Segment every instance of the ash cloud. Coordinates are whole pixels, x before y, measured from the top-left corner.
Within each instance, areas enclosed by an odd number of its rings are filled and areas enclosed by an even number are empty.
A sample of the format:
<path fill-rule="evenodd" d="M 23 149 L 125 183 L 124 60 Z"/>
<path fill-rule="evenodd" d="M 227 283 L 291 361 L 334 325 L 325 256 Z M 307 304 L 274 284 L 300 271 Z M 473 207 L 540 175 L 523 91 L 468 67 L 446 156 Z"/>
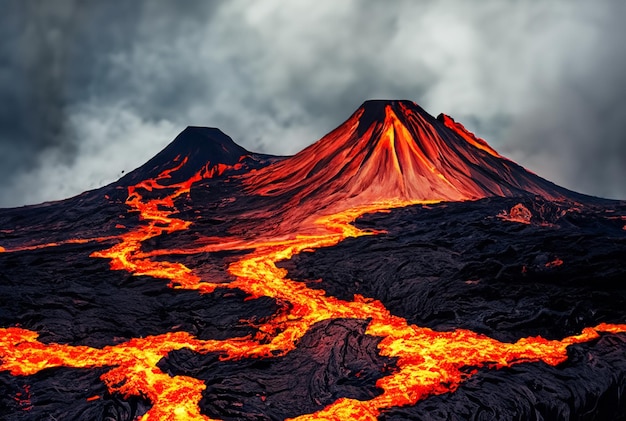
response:
<path fill-rule="evenodd" d="M 2 178 L 11 182 L 11 176 L 34 164 L 39 153 L 51 147 L 59 147 L 70 156 L 75 153 L 75 145 L 68 134 L 64 115 L 68 100 L 64 82 L 69 78 L 67 66 L 70 52 L 66 45 L 73 34 L 73 24 L 80 13 L 75 1 L 58 2 L 58 8 L 52 8 L 50 2 L 33 3 L 15 1 L 3 4 L 3 16 L 0 28 L 0 70 L 0 133 L 2 145 Z"/>
<path fill-rule="evenodd" d="M 290 155 L 313 142 L 342 122 L 367 98 L 413 99 L 432 114 L 447 112 L 489 141 L 494 147 L 535 172 L 576 191 L 626 199 L 626 153 L 624 96 L 626 67 L 626 29 L 620 22 L 626 14 L 626 5 L 622 1 L 484 2 L 438 1 L 398 1 L 391 4 L 371 1 L 258 2 L 241 0 L 204 2 L 57 0 L 3 0 L 0 22 L 0 147 L 0 206 L 13 206 L 64 198 L 108 183 L 152 157 L 188 125 L 217 126 L 249 150 Z"/>
<path fill-rule="evenodd" d="M 514 158 L 525 163 L 546 177 L 577 191 L 609 198 L 626 199 L 626 102 L 626 44 L 621 42 L 626 36 L 623 20 L 626 15 L 626 2 L 610 2 L 600 11 L 590 3 L 588 9 L 588 20 L 582 20 L 576 25 L 580 35 L 571 42 L 567 56 L 551 83 L 543 85 L 539 79 L 533 88 L 536 95 L 529 99 L 527 108 L 515 118 L 505 132 L 506 147 Z M 578 48 L 583 48 L 587 54 L 578 54 Z M 552 50 L 546 48 L 546 54 Z"/>

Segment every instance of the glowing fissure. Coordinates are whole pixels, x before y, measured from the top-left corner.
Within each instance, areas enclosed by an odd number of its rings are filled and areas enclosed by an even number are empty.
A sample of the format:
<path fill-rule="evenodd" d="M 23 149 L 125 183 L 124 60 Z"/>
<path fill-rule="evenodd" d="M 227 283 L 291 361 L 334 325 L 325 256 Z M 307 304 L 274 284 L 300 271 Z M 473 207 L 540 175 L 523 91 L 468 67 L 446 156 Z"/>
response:
<path fill-rule="evenodd" d="M 346 301 L 325 295 L 324 291 L 310 289 L 303 283 L 286 278 L 287 271 L 274 264 L 306 250 L 332 246 L 349 237 L 378 234 L 358 229 L 350 223 L 365 213 L 432 201 L 386 200 L 343 210 L 317 217 L 313 229 L 305 224 L 298 228 L 306 235 L 295 235 L 287 239 L 233 240 L 186 250 L 174 250 L 179 253 L 236 249 L 251 249 L 251 253 L 229 266 L 228 270 L 236 279 L 228 284 L 217 284 L 204 281 L 183 264 L 151 260 L 152 255 L 166 255 L 175 251 L 163 250 L 148 253 L 140 250 L 143 242 L 158 235 L 187 229 L 191 223 L 172 216 L 176 211 L 173 200 L 187 193 L 194 182 L 223 173 L 225 166 L 206 168 L 186 182 L 164 186 L 160 183 L 185 164 L 186 160 L 155 178 L 130 187 L 127 204 L 132 211 L 139 211 L 144 224 L 122 235 L 119 243 L 91 256 L 111 259 L 111 269 L 125 270 L 135 275 L 145 275 L 170 280 L 170 286 L 209 293 L 217 287 L 239 288 L 253 297 L 270 296 L 285 308 L 268 321 L 259 325 L 256 336 L 223 340 L 200 340 L 185 332 L 176 332 L 136 339 L 117 345 L 98 348 L 41 343 L 37 339 L 37 333 L 17 327 L 0 329 L 0 368 L 14 375 L 31 375 L 50 367 L 112 367 L 102 377 L 110 392 L 130 396 L 144 396 L 154 405 L 141 420 L 209 420 L 198 407 L 205 385 L 201 380 L 183 376 L 169 376 L 157 367 L 157 363 L 171 351 L 186 348 L 202 353 L 217 352 L 225 359 L 258 357 L 265 358 L 289 353 L 314 323 L 335 318 L 370 319 L 366 333 L 382 338 L 379 347 L 380 355 L 397 358 L 396 370 L 377 381 L 383 393 L 368 401 L 342 398 L 318 412 L 301 416 L 296 419 L 375 419 L 381 410 L 395 406 L 411 405 L 428 396 L 453 391 L 479 367 L 499 368 L 522 362 L 539 361 L 555 365 L 567 360 L 566 346 L 598 338 L 600 332 L 626 332 L 626 325 L 600 325 L 559 341 L 534 337 L 524 338 L 515 343 L 503 343 L 468 330 L 441 332 L 408 324 L 405 319 L 393 315 L 378 301 L 355 295 L 354 301 Z M 161 198 L 144 200 L 141 190 L 172 192 Z M 404 136 L 394 125 L 387 136 Z"/>

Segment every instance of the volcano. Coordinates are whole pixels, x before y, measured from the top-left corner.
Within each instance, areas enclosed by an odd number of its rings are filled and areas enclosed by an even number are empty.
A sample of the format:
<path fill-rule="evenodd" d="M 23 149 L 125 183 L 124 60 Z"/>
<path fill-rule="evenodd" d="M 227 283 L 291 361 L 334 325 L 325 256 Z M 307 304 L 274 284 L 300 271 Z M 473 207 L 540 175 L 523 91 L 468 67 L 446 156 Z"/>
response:
<path fill-rule="evenodd" d="M 216 128 L 189 127 L 153 159 L 110 185 L 61 201 L 0 211 L 0 412 L 3 420 L 322 420 L 576 419 L 581 420 L 626 420 L 626 267 L 626 203 L 582 195 L 553 184 L 504 157 L 448 115 L 433 117 L 412 101 L 367 101 L 340 126 L 295 156 L 281 157 L 249 152 Z"/>
<path fill-rule="evenodd" d="M 566 191 L 534 175 L 499 155 L 484 142 L 477 139 L 449 117 L 442 115 L 437 121 L 416 104 L 409 101 L 378 101 L 366 101 L 347 121 L 316 143 L 294 156 L 252 175 L 249 179 L 252 193 L 271 196 L 284 195 L 290 196 L 293 204 L 298 205 L 304 202 L 315 202 L 324 209 L 334 202 L 338 208 L 389 201 L 425 201 L 429 200 L 450 201 L 473 200 L 491 196 L 511 196 L 523 193 L 531 193 L 554 199 L 567 197 Z"/>

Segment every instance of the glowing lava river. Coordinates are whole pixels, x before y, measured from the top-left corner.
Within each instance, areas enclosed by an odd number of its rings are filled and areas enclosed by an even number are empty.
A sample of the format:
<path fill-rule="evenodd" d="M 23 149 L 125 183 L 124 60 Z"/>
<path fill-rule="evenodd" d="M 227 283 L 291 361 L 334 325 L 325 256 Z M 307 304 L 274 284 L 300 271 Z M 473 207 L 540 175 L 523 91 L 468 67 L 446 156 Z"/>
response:
<path fill-rule="evenodd" d="M 161 185 L 177 167 L 155 178 L 130 187 L 126 203 L 132 211 L 139 211 L 143 222 L 136 228 L 122 235 L 113 247 L 93 254 L 93 258 L 108 258 L 112 269 L 170 280 L 172 288 L 191 289 L 207 295 L 217 287 L 238 288 L 253 297 L 269 296 L 284 308 L 268 321 L 259 325 L 256 336 L 223 340 L 200 340 L 185 331 L 133 339 L 117 345 L 99 348 L 40 343 L 35 332 L 15 327 L 0 330 L 0 368 L 16 376 L 30 375 L 51 367 L 111 367 L 102 377 L 110 392 L 130 396 L 141 396 L 150 400 L 152 406 L 141 420 L 210 420 L 200 412 L 199 403 L 206 385 L 200 380 L 182 375 L 170 376 L 159 369 L 156 364 L 171 351 L 187 348 L 200 353 L 218 352 L 222 359 L 271 358 L 293 351 L 303 336 L 315 323 L 340 318 L 369 320 L 366 334 L 382 338 L 378 346 L 380 355 L 396 358 L 395 368 L 376 382 L 383 393 L 369 400 L 341 398 L 320 411 L 300 416 L 296 419 L 374 419 L 386 408 L 409 405 L 429 396 L 453 391 L 481 367 L 497 369 L 524 362 L 542 361 L 553 366 L 567 360 L 566 348 L 570 345 L 590 341 L 599 337 L 599 332 L 626 332 L 626 325 L 601 324 L 560 340 L 547 340 L 540 337 L 523 338 L 514 343 L 501 342 L 468 330 L 441 332 L 409 324 L 402 318 L 393 315 L 378 301 L 355 295 L 353 302 L 327 296 L 323 290 L 312 290 L 303 283 L 288 279 L 286 270 L 277 267 L 276 262 L 287 259 L 303 251 L 333 246 L 347 238 L 378 234 L 358 229 L 350 223 L 363 214 L 424 202 L 397 202 L 377 203 L 319 217 L 312 227 L 302 227 L 307 234 L 278 239 L 239 240 L 233 239 L 188 250 L 175 250 L 176 254 L 220 251 L 237 249 L 252 251 L 229 266 L 228 271 L 235 279 L 230 284 L 213 284 L 204 281 L 183 264 L 152 260 L 155 255 L 167 255 L 172 250 L 142 251 L 142 243 L 157 236 L 187 229 L 191 223 L 173 216 L 175 199 L 188 193 L 193 183 L 217 172 L 205 170 L 184 183 Z M 142 193 L 168 192 L 159 199 L 144 199 Z"/>

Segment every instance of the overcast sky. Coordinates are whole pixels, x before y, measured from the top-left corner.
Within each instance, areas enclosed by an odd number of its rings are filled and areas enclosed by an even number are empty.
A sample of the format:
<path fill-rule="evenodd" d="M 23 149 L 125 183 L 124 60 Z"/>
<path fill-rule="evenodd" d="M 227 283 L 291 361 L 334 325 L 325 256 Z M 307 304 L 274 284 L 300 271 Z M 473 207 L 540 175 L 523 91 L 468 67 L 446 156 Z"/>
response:
<path fill-rule="evenodd" d="M 277 154 L 293 154 L 339 125 L 366 99 L 411 99 L 434 115 L 444 111 L 488 141 L 498 151 L 548 179 L 576 191 L 626 200 L 626 1 L 440 0 L 435 1 L 263 0 L 194 1 L 124 0 L 0 0 L 0 207 L 16 206 L 63 198 L 110 183 L 152 157 L 188 125 L 217 126 L 248 150 Z"/>

